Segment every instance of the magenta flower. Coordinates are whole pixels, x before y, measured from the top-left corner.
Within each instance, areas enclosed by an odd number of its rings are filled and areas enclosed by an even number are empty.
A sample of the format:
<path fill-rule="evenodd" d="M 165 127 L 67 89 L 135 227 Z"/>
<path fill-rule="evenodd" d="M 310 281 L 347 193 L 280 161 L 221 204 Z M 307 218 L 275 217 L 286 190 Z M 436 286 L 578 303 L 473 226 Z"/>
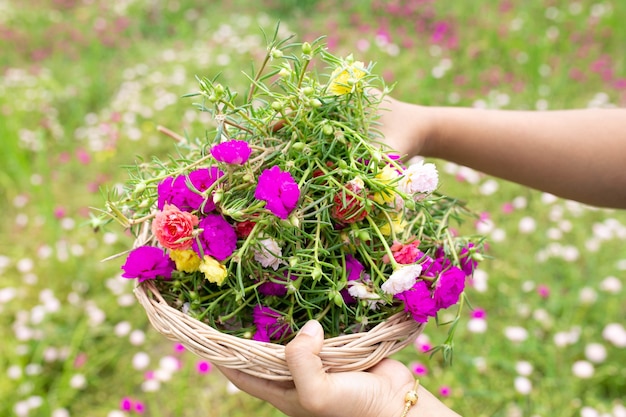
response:
<path fill-rule="evenodd" d="M 253 310 L 253 321 L 257 328 L 257 330 L 251 339 L 259 341 L 268 342 L 274 340 L 279 340 L 291 334 L 292 331 L 284 316 L 279 312 L 265 306 L 260 305 L 256 305 Z"/>
<path fill-rule="evenodd" d="M 212 368 L 212 366 L 210 362 L 204 361 L 198 361 L 196 365 L 196 369 L 199 374 L 206 374 L 211 372 Z"/>
<path fill-rule="evenodd" d="M 132 399 L 128 397 L 124 397 L 120 402 L 120 409 L 123 411 L 131 411 L 133 410 L 133 406 L 134 404 Z"/>
<path fill-rule="evenodd" d="M 210 167 L 196 170 L 191 172 L 187 176 L 168 177 L 161 181 L 157 186 L 158 198 L 157 205 L 159 210 L 163 210 L 166 203 L 172 204 L 181 210 L 189 212 L 200 210 L 204 213 L 212 212 L 215 207 L 213 200 L 210 195 L 206 200 L 199 192 L 203 192 L 210 188 L 224 173 L 216 167 Z M 197 191 L 195 191 L 187 185 L 188 180 Z"/>
<path fill-rule="evenodd" d="M 412 318 L 416 321 L 422 323 L 426 323 L 429 317 L 435 317 L 437 310 L 436 302 L 432 297 L 427 282 L 420 280 L 409 290 L 397 294 L 393 297 L 403 302 L 405 311 L 411 314 Z"/>
<path fill-rule="evenodd" d="M 479 263 L 471 256 L 473 251 L 474 245 L 475 244 L 471 243 L 462 249 L 459 255 L 459 259 L 461 264 L 461 268 L 467 276 L 471 275 L 476 268 Z"/>
<path fill-rule="evenodd" d="M 438 309 L 445 309 L 457 303 L 460 295 L 463 291 L 465 287 L 465 274 L 459 267 L 451 266 L 440 274 L 440 276 L 435 285 L 434 298 Z"/>
<path fill-rule="evenodd" d="M 243 165 L 249 158 L 251 153 L 251 149 L 249 145 L 246 141 L 235 140 L 232 140 L 218 144 L 212 147 L 210 152 L 217 161 L 230 164 Z"/>
<path fill-rule="evenodd" d="M 299 277 L 293 274 L 289 275 L 286 271 L 283 279 L 279 279 L 279 277 L 274 277 L 275 280 L 269 280 L 261 284 L 258 288 L 259 293 L 266 296 L 283 296 L 287 294 L 287 285 L 291 279 L 291 281 L 295 280 Z"/>
<path fill-rule="evenodd" d="M 136 278 L 141 282 L 159 277 L 166 279 L 170 279 L 175 268 L 175 264 L 163 250 L 159 248 L 150 246 L 141 246 L 131 251 L 128 256 L 125 263 L 121 268 L 124 272 L 121 277 L 132 279 Z"/>
<path fill-rule="evenodd" d="M 300 195 L 300 191 L 297 184 L 288 172 L 283 172 L 277 165 L 270 169 L 266 169 L 259 177 L 257 187 L 255 191 L 255 198 L 268 202 L 265 207 L 278 217 L 282 219 L 286 219 L 296 206 Z"/>
<path fill-rule="evenodd" d="M 347 254 L 345 258 L 346 262 L 347 281 L 355 281 L 361 279 L 365 268 L 359 261 L 350 254 Z M 350 295 L 348 289 L 344 287 L 340 292 L 346 304 L 354 304 L 356 301 L 356 299 Z"/>
<path fill-rule="evenodd" d="M 192 246 L 193 250 L 202 258 L 206 255 L 210 255 L 218 261 L 222 261 L 230 256 L 236 248 L 237 238 L 234 228 L 220 215 L 216 214 L 209 214 L 199 222 L 198 227 L 203 231 L 193 241 Z"/>

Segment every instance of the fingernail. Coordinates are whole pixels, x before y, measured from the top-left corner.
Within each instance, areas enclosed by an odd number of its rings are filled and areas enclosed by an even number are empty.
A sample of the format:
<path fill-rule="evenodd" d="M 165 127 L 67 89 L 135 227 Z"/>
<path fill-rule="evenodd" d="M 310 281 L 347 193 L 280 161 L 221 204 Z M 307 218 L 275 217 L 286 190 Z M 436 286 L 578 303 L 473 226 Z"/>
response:
<path fill-rule="evenodd" d="M 317 337 L 322 329 L 320 323 L 315 320 L 310 320 L 301 328 L 300 333 L 300 334 L 304 334 L 313 337 Z"/>

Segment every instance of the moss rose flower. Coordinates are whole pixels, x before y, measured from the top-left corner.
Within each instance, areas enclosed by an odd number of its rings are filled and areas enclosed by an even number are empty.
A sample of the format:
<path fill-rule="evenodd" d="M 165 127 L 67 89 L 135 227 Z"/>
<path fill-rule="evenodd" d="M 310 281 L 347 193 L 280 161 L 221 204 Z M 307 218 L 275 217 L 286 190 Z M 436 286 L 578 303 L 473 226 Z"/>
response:
<path fill-rule="evenodd" d="M 194 227 L 198 225 L 199 219 L 193 214 L 181 211 L 178 207 L 166 203 L 161 211 L 157 213 L 152 223 L 152 232 L 161 245 L 172 250 L 182 250 L 189 249 L 192 244 L 191 238 L 193 233 Z"/>
<path fill-rule="evenodd" d="M 192 171 L 187 176 L 167 177 L 157 185 L 158 199 L 157 205 L 160 211 L 163 209 L 166 203 L 173 204 L 181 210 L 191 212 L 199 210 L 204 213 L 212 212 L 215 207 L 212 197 L 206 199 L 200 194 L 210 188 L 224 173 L 216 167 L 210 167 Z M 189 181 L 193 187 L 192 189 L 186 184 Z"/>
<path fill-rule="evenodd" d="M 362 181 L 356 180 L 352 180 L 345 185 L 345 187 L 335 194 L 331 211 L 332 218 L 343 224 L 348 224 L 362 221 L 368 214 L 365 202 L 367 195 L 364 187 Z"/>
<path fill-rule="evenodd" d="M 259 177 L 257 186 L 255 192 L 255 198 L 266 201 L 266 208 L 279 218 L 286 219 L 296 206 L 300 196 L 300 191 L 297 184 L 288 172 L 284 172 L 277 166 L 273 166 L 272 168 L 264 170 Z"/>
<path fill-rule="evenodd" d="M 162 249 L 151 246 L 140 246 L 129 253 L 125 263 L 121 268 L 124 272 L 121 277 L 133 279 L 134 277 L 140 282 L 155 279 L 159 277 L 166 279 L 170 279 L 175 266 L 174 262 L 166 255 Z"/>
<path fill-rule="evenodd" d="M 201 257 L 205 255 L 209 255 L 220 261 L 222 261 L 230 256 L 236 248 L 237 238 L 234 228 L 221 216 L 217 214 L 209 214 L 199 222 L 198 226 L 202 231 L 197 238 L 193 240 L 192 246 L 194 251 Z"/>
<path fill-rule="evenodd" d="M 231 140 L 216 145 L 211 148 L 211 154 L 217 161 L 229 164 L 242 165 L 249 159 L 251 153 L 251 149 L 249 145 L 246 141 L 236 140 Z"/>

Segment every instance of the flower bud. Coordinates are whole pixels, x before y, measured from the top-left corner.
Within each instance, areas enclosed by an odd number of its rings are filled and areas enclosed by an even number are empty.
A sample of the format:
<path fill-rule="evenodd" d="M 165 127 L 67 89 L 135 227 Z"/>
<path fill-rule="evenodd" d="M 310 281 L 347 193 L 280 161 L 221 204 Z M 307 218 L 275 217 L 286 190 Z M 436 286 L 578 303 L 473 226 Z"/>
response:
<path fill-rule="evenodd" d="M 334 290 L 333 300 L 334 304 L 338 307 L 342 307 L 344 305 L 344 301 L 343 297 L 339 292 L 335 291 Z"/>
<path fill-rule="evenodd" d="M 135 196 L 140 196 L 145 190 L 147 186 L 145 182 L 144 181 L 140 181 L 142 182 L 137 183 L 134 189 L 133 194 Z"/>
<path fill-rule="evenodd" d="M 219 97 L 223 96 L 224 92 L 225 92 L 224 87 L 220 84 L 215 84 L 214 89 L 216 96 Z"/>
<path fill-rule="evenodd" d="M 320 279 L 322 276 L 322 271 L 320 267 L 318 266 L 316 266 L 313 270 L 311 274 L 312 279 L 316 281 Z"/>
<path fill-rule="evenodd" d="M 215 191 L 213 195 L 213 202 L 214 204 L 218 204 L 222 199 L 224 194 L 224 191 L 221 189 L 219 189 Z"/>
<path fill-rule="evenodd" d="M 292 214 L 288 219 L 290 224 L 295 227 L 298 228 L 300 227 L 300 219 L 294 214 Z"/>
<path fill-rule="evenodd" d="M 270 54 L 271 58 L 276 59 L 282 58 L 283 57 L 283 53 L 282 50 L 276 48 L 272 48 L 270 52 Z"/>
<path fill-rule="evenodd" d="M 329 136 L 333 134 L 334 133 L 334 129 L 331 125 L 327 124 L 324 124 L 323 128 L 322 126 L 322 130 L 324 134 Z"/>
<path fill-rule="evenodd" d="M 316 108 L 318 108 L 322 106 L 322 102 L 319 99 L 315 98 L 313 99 L 311 99 L 310 102 L 311 107 Z"/>
<path fill-rule="evenodd" d="M 307 42 L 304 42 L 302 45 L 302 53 L 306 55 L 310 55 L 312 51 L 311 45 Z"/>
<path fill-rule="evenodd" d="M 370 233 L 366 230 L 359 230 L 357 235 L 358 237 L 361 241 L 366 242 L 371 241 L 371 237 Z"/>
<path fill-rule="evenodd" d="M 283 110 L 284 108 L 284 103 L 277 101 L 275 101 L 271 103 L 271 108 L 276 111 L 279 112 Z"/>
<path fill-rule="evenodd" d="M 307 96 L 311 96 L 315 93 L 315 89 L 312 87 L 308 86 L 301 89 L 302 93 Z"/>
<path fill-rule="evenodd" d="M 405 203 L 405 208 L 409 210 L 415 210 L 416 206 L 416 204 L 414 200 L 412 199 L 407 199 L 409 200 L 405 200 L 404 205 Z"/>

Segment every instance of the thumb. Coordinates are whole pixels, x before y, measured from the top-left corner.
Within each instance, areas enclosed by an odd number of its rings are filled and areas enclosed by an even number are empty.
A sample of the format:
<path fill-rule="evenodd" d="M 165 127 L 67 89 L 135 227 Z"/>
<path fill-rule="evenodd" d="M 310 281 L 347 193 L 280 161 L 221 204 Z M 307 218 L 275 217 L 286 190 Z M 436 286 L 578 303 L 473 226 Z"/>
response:
<path fill-rule="evenodd" d="M 321 359 L 318 355 L 321 350 L 324 340 L 322 327 L 319 322 L 310 319 L 302 328 L 298 334 L 285 348 L 286 361 L 291 373 L 300 398 L 311 398 L 319 393 L 325 382 L 326 376 Z"/>

